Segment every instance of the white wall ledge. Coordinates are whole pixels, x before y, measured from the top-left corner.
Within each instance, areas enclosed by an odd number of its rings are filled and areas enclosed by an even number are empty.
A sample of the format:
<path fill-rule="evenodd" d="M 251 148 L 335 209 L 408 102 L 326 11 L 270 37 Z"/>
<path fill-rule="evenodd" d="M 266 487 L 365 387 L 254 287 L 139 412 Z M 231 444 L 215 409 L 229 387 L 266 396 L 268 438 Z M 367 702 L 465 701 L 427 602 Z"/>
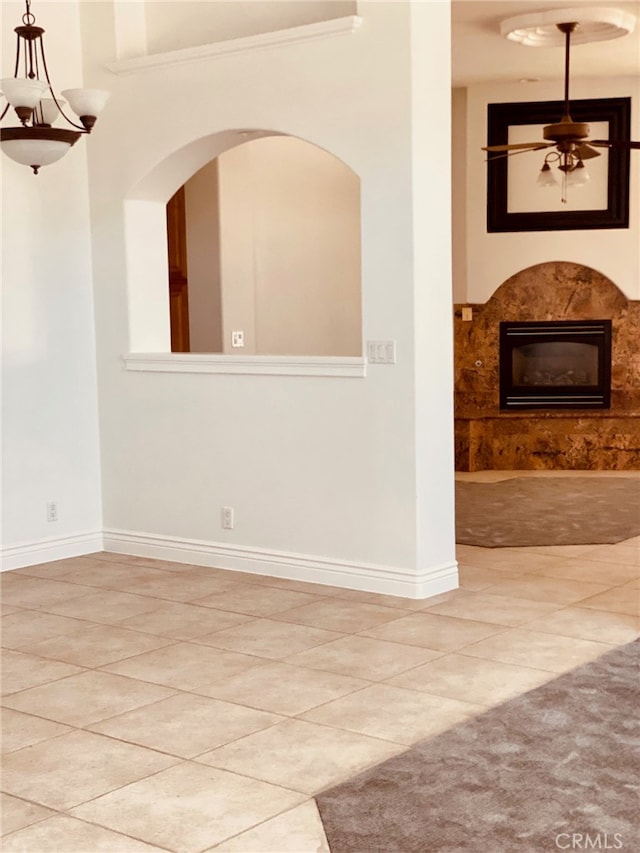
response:
<path fill-rule="evenodd" d="M 360 27 L 363 19 L 359 16 L 347 16 L 295 27 L 186 48 L 122 60 L 107 64 L 108 69 L 118 75 L 132 74 L 154 68 L 158 68 L 198 61 L 204 59 L 219 58 L 267 48 L 284 46 L 302 42 L 352 33 Z"/>
<path fill-rule="evenodd" d="M 147 372 L 236 374 L 255 375 L 302 376 L 361 378 L 366 376 L 366 359 L 362 357 L 269 356 L 259 355 L 229 355 L 201 353 L 130 353 L 123 356 L 125 370 Z"/>

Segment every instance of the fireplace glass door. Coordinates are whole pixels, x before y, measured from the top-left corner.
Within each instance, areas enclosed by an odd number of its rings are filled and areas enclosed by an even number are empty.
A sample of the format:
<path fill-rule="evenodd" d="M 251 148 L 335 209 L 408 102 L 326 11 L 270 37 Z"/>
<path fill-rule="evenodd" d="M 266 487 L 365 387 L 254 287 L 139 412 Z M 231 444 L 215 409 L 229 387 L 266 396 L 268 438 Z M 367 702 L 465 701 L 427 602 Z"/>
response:
<path fill-rule="evenodd" d="M 535 323 L 500 323 L 500 403 L 502 409 L 563 408 L 609 408 L 610 393 L 611 321 L 555 321 Z"/>

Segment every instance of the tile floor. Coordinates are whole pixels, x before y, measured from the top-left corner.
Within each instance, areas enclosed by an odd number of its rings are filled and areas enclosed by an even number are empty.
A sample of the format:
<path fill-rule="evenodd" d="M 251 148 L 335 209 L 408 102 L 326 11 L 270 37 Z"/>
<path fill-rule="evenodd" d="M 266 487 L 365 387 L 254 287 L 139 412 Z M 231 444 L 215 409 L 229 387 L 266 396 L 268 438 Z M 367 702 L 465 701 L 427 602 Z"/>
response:
<path fill-rule="evenodd" d="M 422 602 L 106 553 L 59 561 L 2 574 L 3 731 L 2 828 L 4 853 L 99 853 L 234 851 L 238 853 L 326 853 L 328 849 L 312 797 L 315 793 L 397 753 L 413 743 L 525 691 L 638 636 L 638 589 L 640 537 L 613 545 L 488 549 L 459 545 L 461 589 Z M 509 476 L 487 471 L 486 480 Z"/>

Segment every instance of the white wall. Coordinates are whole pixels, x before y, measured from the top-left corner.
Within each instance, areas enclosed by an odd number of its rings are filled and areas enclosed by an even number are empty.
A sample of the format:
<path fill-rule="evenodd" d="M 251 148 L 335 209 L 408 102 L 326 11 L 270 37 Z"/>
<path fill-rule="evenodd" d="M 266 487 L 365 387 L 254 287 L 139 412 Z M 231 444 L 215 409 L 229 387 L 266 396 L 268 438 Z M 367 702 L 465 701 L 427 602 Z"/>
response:
<path fill-rule="evenodd" d="M 244 353 L 287 355 L 360 355 L 362 351 L 360 265 L 360 180 L 350 169 L 326 152 L 299 139 L 288 137 L 271 137 L 252 141 L 226 151 L 219 157 L 220 193 L 220 253 L 225 334 L 224 351 L 231 352 L 231 330 L 246 330 Z"/>
<path fill-rule="evenodd" d="M 553 83 L 487 85 L 471 87 L 467 90 L 466 227 L 466 271 L 462 268 L 456 269 L 456 300 L 483 303 L 488 299 L 499 285 L 516 272 L 538 263 L 557 260 L 570 261 L 592 267 L 608 277 L 631 299 L 640 299 L 640 159 L 637 151 L 631 151 L 630 202 L 630 224 L 628 229 L 594 229 L 584 230 L 506 233 L 486 233 L 486 153 L 480 150 L 487 140 L 487 107 L 489 103 L 556 100 L 562 99 L 562 85 L 560 81 Z M 621 97 L 632 97 L 632 139 L 640 139 L 640 77 L 595 80 L 577 79 L 572 82 L 571 99 Z M 531 193 L 544 192 L 534 185 L 538 167 L 542 166 L 544 151 L 518 155 L 520 159 L 532 158 L 537 168 L 531 186 Z"/>
<path fill-rule="evenodd" d="M 38 175 L 2 156 L 0 163 L 2 194 L 3 403 L 2 410 L 3 568 L 13 568 L 101 548 L 101 511 L 94 327 L 86 153 L 88 139 L 82 138 L 61 162 L 42 168 Z M 35 9 L 37 24 L 44 27 L 50 75 L 57 89 L 82 85 L 77 4 L 49 2 Z M 12 27 L 20 23 L 24 10 L 24 3 L 2 3 L 4 74 L 11 75 L 15 44 Z M 54 500 L 58 506 L 58 522 L 47 522 L 46 504 Z"/>
<path fill-rule="evenodd" d="M 114 102 L 102 120 L 90 157 L 102 435 L 105 526 L 113 546 L 156 553 L 162 550 L 223 565 L 293 572 L 349 583 L 421 596 L 455 585 L 452 491 L 453 475 L 450 356 L 450 269 L 448 217 L 428 211 L 449 210 L 450 188 L 445 172 L 439 174 L 442 139 L 426 135 L 426 123 L 448 128 L 451 84 L 441 67 L 411 65 L 410 53 L 439 55 L 449 43 L 448 3 L 364 3 L 362 27 L 353 34 L 112 78 L 99 65 L 112 59 L 116 49 L 101 4 L 84 6 L 92 83 L 114 87 Z M 364 337 L 397 341 L 396 365 L 370 365 L 365 379 L 124 372 L 120 356 L 128 349 L 128 307 L 137 288 L 166 293 L 166 280 L 152 281 L 135 258 L 135 246 L 123 244 L 125 199 L 140 199 L 140 205 L 162 204 L 198 168 L 233 143 L 224 136 L 230 128 L 268 128 L 313 142 L 346 162 L 361 178 L 363 315 Z M 420 116 L 420 134 L 412 132 L 419 115 L 412 105 L 412 92 L 423 92 L 429 76 L 429 113 Z M 224 505 L 236 508 L 236 529 L 221 531 L 219 510 Z"/>

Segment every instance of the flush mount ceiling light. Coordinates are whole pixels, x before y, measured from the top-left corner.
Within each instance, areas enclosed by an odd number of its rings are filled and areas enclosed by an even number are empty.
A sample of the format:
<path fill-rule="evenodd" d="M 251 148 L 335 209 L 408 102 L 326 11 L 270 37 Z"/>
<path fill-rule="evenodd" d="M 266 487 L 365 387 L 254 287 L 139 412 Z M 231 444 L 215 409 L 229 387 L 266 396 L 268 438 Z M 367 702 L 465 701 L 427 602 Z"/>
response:
<path fill-rule="evenodd" d="M 640 142 L 627 139 L 611 140 L 589 140 L 590 128 L 586 122 L 573 122 L 570 113 L 569 88 L 569 73 L 571 40 L 578 44 L 617 38 L 631 33 L 635 25 L 635 17 L 621 10 L 605 8 L 562 9 L 513 17 L 502 22 L 501 35 L 528 46 L 539 47 L 565 44 L 564 103 L 563 115 L 559 122 L 543 127 L 544 140 L 537 142 L 493 145 L 482 148 L 496 156 L 505 156 L 549 148 L 556 149 L 547 154 L 537 181 L 538 185 L 545 187 L 558 186 L 551 170 L 551 163 L 556 163 L 562 175 L 562 202 L 566 202 L 567 186 L 581 186 L 588 182 L 589 177 L 583 161 L 601 155 L 597 148 L 639 149 Z"/>
<path fill-rule="evenodd" d="M 69 89 L 56 96 L 51 83 L 45 56 L 43 40 L 44 29 L 35 25 L 35 16 L 30 12 L 31 0 L 26 0 L 26 11 L 22 18 L 22 25 L 15 28 L 17 36 L 16 58 L 13 77 L 0 80 L 0 90 L 7 102 L 0 116 L 1 121 L 12 107 L 22 125 L 0 129 L 0 143 L 2 150 L 8 157 L 21 164 L 30 166 L 36 175 L 40 167 L 56 162 L 63 157 L 82 134 L 90 133 L 109 96 L 109 92 L 93 89 Z M 68 103 L 80 121 L 77 125 L 62 109 Z M 69 127 L 53 127 L 54 122 L 62 116 Z"/>

